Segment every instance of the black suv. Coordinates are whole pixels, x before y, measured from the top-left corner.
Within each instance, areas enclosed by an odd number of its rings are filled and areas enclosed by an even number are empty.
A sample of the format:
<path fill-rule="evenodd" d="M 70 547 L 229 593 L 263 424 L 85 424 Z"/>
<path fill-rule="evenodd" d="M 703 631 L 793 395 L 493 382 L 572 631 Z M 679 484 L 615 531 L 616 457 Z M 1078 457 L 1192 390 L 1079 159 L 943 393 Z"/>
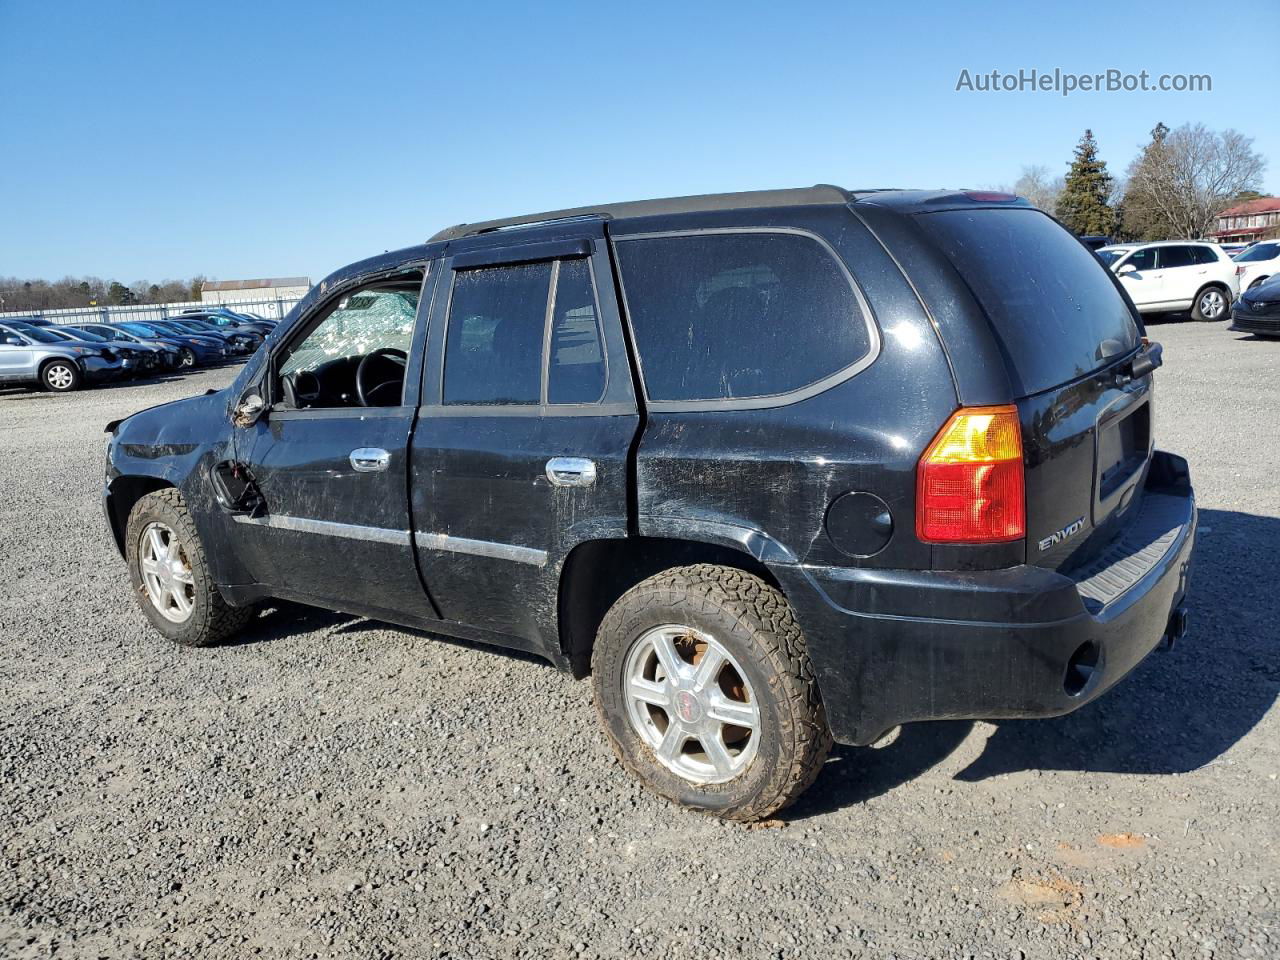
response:
<path fill-rule="evenodd" d="M 824 187 L 613 204 L 453 227 L 420 246 L 364 260 L 328 276 L 290 313 L 229 388 L 112 422 L 104 507 L 142 608 L 160 633 L 182 644 L 209 645 L 246 626 L 255 601 L 279 597 L 536 653 L 592 681 L 601 722 L 622 764 L 658 793 L 731 819 L 762 818 L 793 800 L 816 776 L 832 741 L 867 745 L 908 720 L 1058 716 L 1086 704 L 1123 678 L 1160 640 L 1180 637 L 1196 514 L 1186 461 L 1153 448 L 1152 376 L 1161 356 L 1123 290 L 1087 248 L 1048 216 L 1007 194 L 850 190 Z"/>

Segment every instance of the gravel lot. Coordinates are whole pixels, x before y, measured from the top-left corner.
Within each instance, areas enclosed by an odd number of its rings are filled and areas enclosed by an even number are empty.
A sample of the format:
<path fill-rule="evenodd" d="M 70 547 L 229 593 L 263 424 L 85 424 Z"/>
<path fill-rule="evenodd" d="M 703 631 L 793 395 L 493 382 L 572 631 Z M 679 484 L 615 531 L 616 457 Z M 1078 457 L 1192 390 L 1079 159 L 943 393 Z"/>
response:
<path fill-rule="evenodd" d="M 105 420 L 228 383 L 234 369 L 63 396 L 0 391 L 0 692 L 0 956 L 605 957 L 1280 957 L 1280 659 L 1276 648 L 1280 618 L 1280 345 L 1230 333 L 1221 325 L 1162 323 L 1151 330 L 1166 346 L 1156 428 L 1160 445 L 1190 457 L 1202 512 L 1188 639 L 1171 654 L 1155 654 L 1116 690 L 1070 717 L 1042 722 L 917 724 L 874 749 L 838 749 L 814 788 L 777 823 L 749 829 L 685 812 L 651 796 L 620 771 L 596 728 L 588 687 L 534 660 L 290 605 L 265 612 L 240 644 L 213 650 L 177 649 L 153 634 L 134 605 L 99 510 Z"/>

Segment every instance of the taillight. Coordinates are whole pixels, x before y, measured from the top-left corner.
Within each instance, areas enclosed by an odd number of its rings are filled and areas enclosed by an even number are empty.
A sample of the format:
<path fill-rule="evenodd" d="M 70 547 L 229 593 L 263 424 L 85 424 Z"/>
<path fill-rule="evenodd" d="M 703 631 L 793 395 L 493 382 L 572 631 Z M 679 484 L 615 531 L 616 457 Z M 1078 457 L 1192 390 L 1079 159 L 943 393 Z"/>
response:
<path fill-rule="evenodd" d="M 1015 540 L 1025 537 L 1024 467 L 1020 425 L 1016 407 L 1010 406 L 960 408 L 949 419 L 920 458 L 917 468 L 916 528 L 919 539 L 928 542 L 959 543 L 989 543 Z"/>
<path fill-rule="evenodd" d="M 1243 275 L 1247 271 L 1247 267 L 1243 265 L 1237 265 L 1236 270 L 1236 275 L 1239 276 Z"/>

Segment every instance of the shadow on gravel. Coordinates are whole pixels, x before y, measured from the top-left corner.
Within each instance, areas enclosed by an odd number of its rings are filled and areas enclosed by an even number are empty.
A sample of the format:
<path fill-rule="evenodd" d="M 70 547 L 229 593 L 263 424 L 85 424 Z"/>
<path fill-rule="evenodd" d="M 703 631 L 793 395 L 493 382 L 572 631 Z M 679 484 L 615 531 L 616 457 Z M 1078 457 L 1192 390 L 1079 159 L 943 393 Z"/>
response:
<path fill-rule="evenodd" d="M 327 610 L 287 601 L 271 601 L 260 616 L 254 620 L 238 635 L 222 644 L 229 647 L 249 645 L 281 639 L 317 631 L 327 631 L 330 636 L 348 636 L 389 630 L 455 646 L 549 667 L 550 663 L 542 657 L 523 651 L 455 638 L 419 629 Z"/>
<path fill-rule="evenodd" d="M 1067 716 L 1042 720 L 1001 721 L 977 758 L 955 776 L 957 780 L 973 782 L 1001 774 L 1032 769 L 1156 775 L 1190 772 L 1213 762 L 1257 726 L 1280 694 L 1280 592 L 1274 588 L 1275 572 L 1280 569 L 1280 519 L 1230 511 L 1201 510 L 1189 595 L 1191 632 L 1171 653 L 1154 652 L 1134 673 L 1100 699 Z M 838 748 L 815 785 L 787 814 L 799 818 L 843 808 L 896 788 L 944 760 L 970 732 L 970 722 L 948 721 L 904 726 L 896 740 L 880 749 Z"/>

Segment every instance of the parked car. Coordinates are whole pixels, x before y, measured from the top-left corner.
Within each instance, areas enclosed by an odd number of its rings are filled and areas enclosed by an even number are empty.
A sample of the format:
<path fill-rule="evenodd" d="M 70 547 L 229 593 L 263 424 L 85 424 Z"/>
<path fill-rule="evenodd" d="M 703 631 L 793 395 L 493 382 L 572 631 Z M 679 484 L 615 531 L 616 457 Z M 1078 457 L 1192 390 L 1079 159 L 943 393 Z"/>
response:
<path fill-rule="evenodd" d="M 1233 306 L 1230 330 L 1251 333 L 1260 337 L 1280 337 L 1280 274 L 1252 285 Z"/>
<path fill-rule="evenodd" d="M 124 371 L 125 367 L 120 357 L 113 350 L 88 343 L 68 340 L 31 325 L 0 323 L 0 383 L 35 383 L 52 392 L 69 392 L 77 389 L 84 383 L 94 383 L 117 379 Z"/>
<path fill-rule="evenodd" d="M 201 321 L 222 329 L 233 329 L 253 332 L 264 338 L 274 329 L 275 323 L 252 315 L 240 314 L 225 310 L 191 310 L 182 312 L 177 319 Z"/>
<path fill-rule="evenodd" d="M 1235 256 L 1247 249 L 1250 245 L 1246 243 L 1226 243 L 1220 245 L 1223 252 L 1234 259 Z"/>
<path fill-rule="evenodd" d="M 535 653 L 592 680 L 599 719 L 624 766 L 657 792 L 689 806 L 740 820 L 767 816 L 795 798 L 816 776 L 832 741 L 869 745 L 898 724 L 931 719 L 1045 717 L 1068 713 L 1108 691 L 1161 641 L 1180 638 L 1196 515 L 1187 461 L 1154 448 L 1152 374 L 1161 359 L 1115 277 L 1056 221 L 1013 196 L 959 192 L 850 192 L 826 186 L 607 205 L 452 227 L 422 245 L 357 262 L 314 288 L 229 387 L 109 423 L 105 511 L 142 611 L 159 633 L 183 645 L 211 645 L 246 627 L 254 602 L 276 596 Z"/>
<path fill-rule="evenodd" d="M 1280 239 L 1257 242 L 1233 258 L 1237 266 L 1239 289 L 1245 291 L 1264 282 L 1269 278 L 1280 273 Z"/>
<path fill-rule="evenodd" d="M 1110 245 L 1112 242 L 1112 238 L 1104 235 L 1080 235 L 1079 239 L 1088 248 L 1094 250 Z"/>
<path fill-rule="evenodd" d="M 114 343 L 124 343 L 149 347 L 159 351 L 161 369 L 170 370 L 184 365 L 183 347 L 171 341 L 153 337 L 149 338 L 131 333 L 111 324 L 95 323 L 81 323 L 67 329 L 87 331 Z M 194 354 L 191 361 L 194 363 Z"/>
<path fill-rule="evenodd" d="M 1191 310 L 1193 320 L 1215 321 L 1227 318 L 1231 303 L 1240 291 L 1236 267 L 1217 244 L 1197 242 L 1159 242 L 1155 243 L 1114 245 L 1098 249 L 1097 254 L 1117 276 L 1141 314 Z"/>
<path fill-rule="evenodd" d="M 110 341 L 105 337 L 72 327 L 48 325 L 41 329 L 66 339 L 102 345 L 110 344 L 110 348 L 120 355 L 128 373 L 136 376 L 153 372 L 161 366 L 160 349 L 139 344 Z"/>
<path fill-rule="evenodd" d="M 225 343 L 211 338 L 168 331 L 154 324 L 130 321 L 112 324 L 123 330 L 137 336 L 171 342 L 177 346 L 181 355 L 180 367 L 189 367 L 221 362 L 228 357 L 228 349 Z"/>
<path fill-rule="evenodd" d="M 255 341 L 260 342 L 260 338 L 232 332 L 225 332 L 212 328 L 204 328 L 191 321 L 174 320 L 150 321 L 149 325 L 161 331 L 180 336 L 194 336 L 216 343 L 226 349 L 228 356 L 243 357 L 253 351 Z"/>

